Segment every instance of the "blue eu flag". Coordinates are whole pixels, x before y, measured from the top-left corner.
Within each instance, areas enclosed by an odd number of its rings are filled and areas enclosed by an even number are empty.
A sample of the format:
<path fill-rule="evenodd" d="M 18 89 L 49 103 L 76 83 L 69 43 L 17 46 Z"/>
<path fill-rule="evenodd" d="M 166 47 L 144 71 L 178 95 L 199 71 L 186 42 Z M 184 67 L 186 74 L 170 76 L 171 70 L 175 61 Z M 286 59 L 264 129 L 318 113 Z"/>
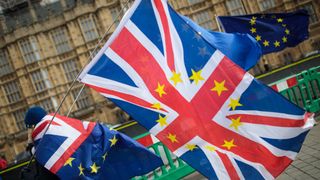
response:
<path fill-rule="evenodd" d="M 300 10 L 295 12 L 289 13 L 260 14 L 256 14 L 239 16 L 219 16 L 218 18 L 221 23 L 223 28 L 225 32 L 234 33 L 236 32 L 241 33 L 248 33 L 257 40 L 260 44 L 262 48 L 263 54 L 265 54 L 280 51 L 287 47 L 293 47 L 297 45 L 308 38 L 308 32 L 309 16 L 306 10 Z"/>
<path fill-rule="evenodd" d="M 184 16 L 180 15 L 185 21 L 188 24 L 206 40 L 211 46 L 215 47 L 225 54 L 228 58 L 241 67 L 246 70 L 248 70 L 256 64 L 259 60 L 262 54 L 261 48 L 258 42 L 254 38 L 247 34 L 238 34 L 230 33 L 216 32 L 205 29 L 195 23 L 188 18 Z"/>

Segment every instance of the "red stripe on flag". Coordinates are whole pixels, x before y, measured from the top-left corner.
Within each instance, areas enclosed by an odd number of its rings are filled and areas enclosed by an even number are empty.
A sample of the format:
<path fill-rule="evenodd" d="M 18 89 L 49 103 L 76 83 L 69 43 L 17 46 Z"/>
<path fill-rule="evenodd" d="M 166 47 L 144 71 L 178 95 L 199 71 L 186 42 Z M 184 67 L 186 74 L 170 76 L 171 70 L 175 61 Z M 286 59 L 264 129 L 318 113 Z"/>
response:
<path fill-rule="evenodd" d="M 40 133 L 44 130 L 45 130 L 44 128 L 49 124 L 50 120 L 44 120 L 44 122 L 34 129 L 32 133 L 32 139 L 33 139 Z M 55 125 L 60 126 L 58 123 L 54 122 L 52 122 L 51 125 Z"/>
<path fill-rule="evenodd" d="M 168 65 L 171 70 L 175 70 L 174 65 L 174 56 L 173 51 L 171 38 L 170 34 L 170 30 L 168 22 L 168 19 L 162 3 L 161 0 L 154 0 L 155 5 L 158 12 L 160 16 L 161 22 L 163 28 L 165 39 L 165 44 L 166 48 L 165 48 Z"/>
<path fill-rule="evenodd" d="M 110 90 L 100 87 L 89 84 L 85 84 L 88 86 L 94 89 L 99 92 L 116 96 L 130 103 L 132 103 L 142 107 L 148 108 L 152 108 L 152 104 L 149 103 L 141 99 L 134 96 L 122 93 L 115 91 Z M 165 110 L 161 108 L 161 110 L 165 111 L 167 110 Z"/>
<path fill-rule="evenodd" d="M 305 125 L 304 119 L 299 120 L 286 118 L 274 117 L 270 117 L 257 115 L 239 114 L 233 114 L 235 115 L 230 115 L 226 117 L 229 119 L 236 119 L 240 117 L 240 122 L 247 123 L 257 124 L 261 124 L 273 126 L 286 127 L 301 127 Z"/>
<path fill-rule="evenodd" d="M 71 117 L 62 116 L 58 114 L 56 114 L 56 117 L 62 120 L 72 127 L 73 128 L 81 132 L 84 132 L 85 130 L 82 123 L 81 122 L 80 124 L 78 119 L 69 118 Z M 52 113 L 49 115 L 53 116 L 54 114 Z"/>
<path fill-rule="evenodd" d="M 239 177 L 237 172 L 230 160 L 228 156 L 225 154 L 221 153 L 217 151 L 216 151 L 219 156 L 221 159 L 224 165 L 226 170 L 227 170 L 228 174 L 230 177 L 230 179 L 235 180 L 240 179 L 240 177 Z"/>

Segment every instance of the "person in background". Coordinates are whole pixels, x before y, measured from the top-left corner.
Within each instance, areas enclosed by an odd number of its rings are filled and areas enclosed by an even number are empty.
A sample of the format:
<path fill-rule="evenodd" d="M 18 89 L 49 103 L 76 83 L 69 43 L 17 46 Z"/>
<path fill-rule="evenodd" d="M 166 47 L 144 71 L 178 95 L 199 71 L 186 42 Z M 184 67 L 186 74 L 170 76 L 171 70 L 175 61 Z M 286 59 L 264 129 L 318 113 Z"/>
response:
<path fill-rule="evenodd" d="M 7 161 L 4 155 L 1 155 L 0 160 L 0 170 L 5 169 L 7 166 Z"/>
<path fill-rule="evenodd" d="M 32 133 L 35 126 L 43 117 L 47 115 L 47 113 L 43 108 L 36 106 L 34 106 L 29 109 L 26 113 L 24 121 L 28 130 L 28 138 L 26 150 L 30 153 L 31 157 L 32 156 L 34 152 L 33 151 L 34 143 L 32 139 Z M 44 167 L 36 160 L 35 161 L 34 165 L 35 169 L 35 172 L 31 167 L 27 168 L 27 167 L 23 168 L 21 172 L 20 179 L 25 180 L 36 180 L 40 179 L 53 180 L 58 180 L 59 178 Z"/>

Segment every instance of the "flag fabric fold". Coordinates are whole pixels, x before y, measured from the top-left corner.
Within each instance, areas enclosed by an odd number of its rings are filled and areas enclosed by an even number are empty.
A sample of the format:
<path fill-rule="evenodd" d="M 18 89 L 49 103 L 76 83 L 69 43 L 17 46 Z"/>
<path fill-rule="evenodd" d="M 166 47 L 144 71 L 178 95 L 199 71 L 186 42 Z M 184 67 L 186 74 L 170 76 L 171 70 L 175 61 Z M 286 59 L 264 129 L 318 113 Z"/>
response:
<path fill-rule="evenodd" d="M 256 80 L 242 68 L 231 60 L 197 31 L 197 29 L 172 9 L 165 0 L 137 0 L 126 14 L 113 34 L 108 41 L 84 70 L 79 77 L 79 81 L 96 90 L 119 106 L 153 134 L 175 154 L 209 179 L 272 179 L 276 177 L 293 161 L 300 149 L 305 136 L 314 123 L 313 116 L 292 103 L 276 92 Z"/>
<path fill-rule="evenodd" d="M 35 156 L 37 161 L 46 168 L 57 175 L 62 179 L 121 179 L 125 180 L 132 177 L 145 174 L 162 165 L 162 159 L 157 156 L 140 144 L 123 134 L 114 130 L 110 130 L 105 126 L 98 123 L 90 122 L 86 122 L 58 115 L 55 117 L 46 134 L 43 135 L 53 115 L 47 115 L 37 125 L 32 133 L 32 137 L 35 142 L 35 147 L 37 150 Z"/>
<path fill-rule="evenodd" d="M 258 41 L 262 49 L 263 54 L 265 54 L 280 51 L 287 47 L 293 47 L 297 45 L 305 40 L 309 37 L 308 27 L 309 23 L 309 16 L 306 10 L 297 10 L 299 11 L 288 13 L 282 13 L 260 14 L 256 14 L 237 16 L 218 16 L 218 19 L 226 33 L 248 33 Z"/>

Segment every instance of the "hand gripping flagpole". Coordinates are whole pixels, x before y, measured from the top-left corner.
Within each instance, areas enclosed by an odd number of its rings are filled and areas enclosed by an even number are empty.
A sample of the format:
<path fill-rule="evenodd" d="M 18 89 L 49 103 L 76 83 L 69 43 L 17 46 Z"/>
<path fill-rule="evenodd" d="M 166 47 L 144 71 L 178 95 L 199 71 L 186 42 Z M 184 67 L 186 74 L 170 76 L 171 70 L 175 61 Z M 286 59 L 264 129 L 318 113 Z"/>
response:
<path fill-rule="evenodd" d="M 66 97 L 70 94 L 71 90 L 74 86 L 77 80 L 77 79 L 86 66 L 90 61 L 91 60 L 94 53 L 90 53 L 90 55 L 86 62 L 86 65 L 82 67 L 78 74 L 77 75 L 73 80 L 72 83 L 65 94 L 60 103 L 53 116 L 44 132 L 43 136 L 46 134 L 49 128 L 52 123 L 53 119 L 55 118 L 57 114 L 60 110 L 62 106 L 62 105 L 66 99 Z M 98 48 L 99 46 L 102 42 L 109 32 L 112 26 L 113 26 L 120 16 L 121 12 L 127 7 L 130 0 L 127 0 L 125 4 L 120 10 L 116 17 L 113 21 L 111 25 L 108 27 L 106 31 L 103 35 L 99 40 L 97 44 L 92 52 L 95 52 Z M 84 88 L 84 85 L 83 85 L 77 96 L 69 110 L 68 115 L 70 114 L 71 110 L 81 93 Z M 32 155 L 30 159 L 26 168 L 29 169 L 32 161 L 35 157 L 36 151 L 37 153 L 37 148 L 35 148 L 35 152 Z M 39 145 L 40 145 L 43 139 L 40 139 L 38 146 Z"/>

